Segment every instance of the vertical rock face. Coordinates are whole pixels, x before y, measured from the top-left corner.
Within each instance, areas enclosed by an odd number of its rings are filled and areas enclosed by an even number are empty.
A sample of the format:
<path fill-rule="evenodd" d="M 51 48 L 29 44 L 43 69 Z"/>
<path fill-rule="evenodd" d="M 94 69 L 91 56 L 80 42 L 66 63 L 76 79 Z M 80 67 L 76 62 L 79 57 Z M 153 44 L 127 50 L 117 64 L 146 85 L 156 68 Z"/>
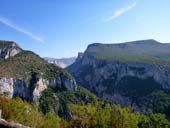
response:
<path fill-rule="evenodd" d="M 34 101 L 38 100 L 41 95 L 41 91 L 42 92 L 46 89 L 47 89 L 48 86 L 47 85 L 45 80 L 41 79 L 39 79 L 36 86 L 35 87 L 33 91 L 32 97 L 33 95 L 33 101 Z"/>
<path fill-rule="evenodd" d="M 13 86 L 14 82 L 12 78 L 0 78 L 0 94 L 2 95 L 3 94 L 9 97 L 10 98 L 14 97 L 13 96 L 14 89 Z"/>
<path fill-rule="evenodd" d="M 75 80 L 72 80 L 65 78 L 60 77 L 52 80 L 47 80 L 46 83 L 48 86 L 54 89 L 59 90 L 64 90 L 75 91 L 77 88 Z"/>
<path fill-rule="evenodd" d="M 29 101 L 32 101 L 32 98 L 31 93 L 32 93 L 31 89 L 29 89 L 28 85 L 24 80 L 16 79 L 12 79 L 13 83 L 12 87 L 13 85 L 13 92 L 10 93 L 14 95 L 11 97 L 20 97 Z"/>
<path fill-rule="evenodd" d="M 31 87 L 27 84 L 29 83 L 23 80 L 10 78 L 2 77 L 0 79 L 0 95 L 3 95 L 9 98 L 18 97 L 20 97 L 26 100 L 33 102 L 40 98 L 42 92 L 49 87 L 52 88 L 57 91 L 64 88 L 65 90 L 70 91 L 75 91 L 77 87 L 77 86 L 74 80 L 69 80 L 64 78 L 59 78 L 52 80 L 47 80 L 40 78 L 37 82 L 36 84 Z"/>
<path fill-rule="evenodd" d="M 66 69 L 75 77 L 78 84 L 81 85 L 97 94 L 99 97 L 104 98 L 110 101 L 114 100 L 114 102 L 124 105 L 128 106 L 133 104 L 135 100 L 145 96 L 156 90 L 170 90 L 170 58 L 169 60 L 170 50 L 169 52 L 170 44 L 163 44 L 153 40 L 147 40 L 145 41 L 141 41 L 131 42 L 119 44 L 100 44 L 96 43 L 96 44 L 89 45 L 87 49 L 84 53 L 78 60 Z"/>
<path fill-rule="evenodd" d="M 33 97 L 31 94 L 31 89 L 29 89 L 28 84 L 25 84 L 27 83 L 23 80 L 16 79 L 12 78 L 2 77 L 0 79 L 0 94 L 5 96 L 9 98 L 18 97 L 20 97 L 27 100 L 31 101 Z"/>
<path fill-rule="evenodd" d="M 9 41 L 0 41 L 0 62 L 1 66 L 0 73 L 0 95 L 3 95 L 9 98 L 18 97 L 22 98 L 28 101 L 33 102 L 40 98 L 42 91 L 49 87 L 55 90 L 56 92 L 61 91 L 75 91 L 77 87 L 75 80 L 63 69 L 51 64 L 49 64 L 43 59 L 34 53 L 30 51 L 26 51 L 21 49 L 16 43 Z"/>
<path fill-rule="evenodd" d="M 3 42 L 5 43 L 1 43 L 0 46 L 0 58 L 2 59 L 6 59 L 10 57 L 12 57 L 16 55 L 21 52 L 22 49 L 20 48 L 19 47 L 16 43 L 12 42 Z M 1 40 L 0 42 L 2 42 Z"/>

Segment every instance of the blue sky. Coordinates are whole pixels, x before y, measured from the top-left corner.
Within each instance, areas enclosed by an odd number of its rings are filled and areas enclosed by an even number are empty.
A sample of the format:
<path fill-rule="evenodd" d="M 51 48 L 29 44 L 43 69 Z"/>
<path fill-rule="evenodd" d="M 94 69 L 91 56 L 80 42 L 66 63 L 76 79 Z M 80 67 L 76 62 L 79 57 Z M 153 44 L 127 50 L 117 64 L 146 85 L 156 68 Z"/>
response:
<path fill-rule="evenodd" d="M 77 53 L 86 49 L 87 45 L 93 43 L 97 42 L 106 43 L 116 43 L 136 40 L 149 39 L 155 39 L 161 42 L 170 42 L 170 0 L 0 0 L 0 40 L 12 40 L 18 43 L 23 49 L 31 50 L 35 52 L 41 56 L 53 57 L 57 58 L 66 57 L 77 56 Z"/>

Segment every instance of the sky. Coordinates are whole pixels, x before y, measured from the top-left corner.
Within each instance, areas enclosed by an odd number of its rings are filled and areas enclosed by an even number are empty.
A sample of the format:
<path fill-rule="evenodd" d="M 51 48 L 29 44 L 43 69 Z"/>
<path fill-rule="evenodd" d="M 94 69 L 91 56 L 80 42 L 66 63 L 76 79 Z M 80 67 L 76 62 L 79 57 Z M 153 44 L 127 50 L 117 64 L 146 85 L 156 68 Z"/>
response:
<path fill-rule="evenodd" d="M 33 51 L 43 57 L 52 57 L 57 58 L 78 56 L 77 55 L 78 52 L 82 52 L 86 49 L 89 44 L 94 43 L 118 43 L 137 40 L 150 39 L 154 39 L 163 43 L 167 43 L 170 42 L 170 0 L 0 0 L 0 40 L 8 40 L 17 42 L 23 49 L 29 50 Z"/>

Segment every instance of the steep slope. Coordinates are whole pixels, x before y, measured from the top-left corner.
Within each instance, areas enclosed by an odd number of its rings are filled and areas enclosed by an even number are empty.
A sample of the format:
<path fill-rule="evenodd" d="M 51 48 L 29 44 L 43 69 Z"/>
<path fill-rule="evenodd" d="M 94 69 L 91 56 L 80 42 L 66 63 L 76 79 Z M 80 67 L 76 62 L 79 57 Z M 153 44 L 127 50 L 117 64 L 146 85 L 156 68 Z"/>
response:
<path fill-rule="evenodd" d="M 62 58 L 58 59 L 54 58 L 44 57 L 45 60 L 49 63 L 54 64 L 62 68 L 65 68 L 70 65 L 74 63 L 76 59 L 76 57 L 66 58 Z"/>
<path fill-rule="evenodd" d="M 0 48 L 8 52 L 1 52 L 0 56 L 2 56 L 0 60 L 0 97 L 13 98 L 19 97 L 20 98 L 29 101 L 27 102 L 35 103 L 39 105 L 39 109 L 45 114 L 50 113 L 54 113 L 65 118 L 69 120 L 73 117 L 72 116 L 68 107 L 68 105 L 72 103 L 87 102 L 87 103 L 94 102 L 97 98 L 96 96 L 78 86 L 73 78 L 66 70 L 59 67 L 53 64 L 50 64 L 33 52 L 24 50 L 19 47 L 16 43 L 7 41 L 0 41 Z"/>
<path fill-rule="evenodd" d="M 1 94 L 4 93 L 8 94 L 9 97 L 14 97 L 19 96 L 30 101 L 33 101 L 40 96 L 41 92 L 48 87 L 50 87 L 56 90 L 72 90 L 72 91 L 76 89 L 76 84 L 73 78 L 64 70 L 58 67 L 48 63 L 32 52 L 28 51 L 22 51 L 14 57 L 9 58 L 6 60 L 1 60 L 0 63 L 0 90 Z"/>
<path fill-rule="evenodd" d="M 166 90 L 166 92 L 170 90 L 170 53 L 169 48 L 170 50 L 170 44 L 163 44 L 158 42 L 154 40 L 143 40 L 141 41 L 137 41 L 118 44 L 100 44 L 98 43 L 89 45 L 87 49 L 84 53 L 79 55 L 75 63 L 74 63 L 66 69 L 75 77 L 78 84 L 79 84 L 95 93 L 100 97 L 112 102 L 120 104 L 126 106 L 130 105 L 137 109 L 140 105 L 141 101 L 146 100 L 154 92 L 161 90 Z"/>
<path fill-rule="evenodd" d="M 66 90 L 72 91 L 76 90 L 77 86 L 74 79 L 71 76 L 71 75 L 64 70 L 54 65 L 48 63 L 33 52 L 29 51 L 22 50 L 16 43 L 12 42 L 13 43 L 6 41 L 8 42 L 2 41 L 4 42 L 0 42 L 0 45 L 2 49 L 4 49 L 10 53 L 7 58 L 3 55 L 3 51 L 1 55 L 5 57 L 0 60 L 0 94 L 4 94 L 11 98 L 13 97 L 17 97 L 18 96 L 22 98 L 32 102 L 36 101 L 36 99 L 40 97 L 42 91 L 46 89 L 48 87 L 55 89 L 55 91 L 68 91 Z M 16 54 L 10 54 L 15 52 L 12 51 L 18 51 L 14 53 Z"/>

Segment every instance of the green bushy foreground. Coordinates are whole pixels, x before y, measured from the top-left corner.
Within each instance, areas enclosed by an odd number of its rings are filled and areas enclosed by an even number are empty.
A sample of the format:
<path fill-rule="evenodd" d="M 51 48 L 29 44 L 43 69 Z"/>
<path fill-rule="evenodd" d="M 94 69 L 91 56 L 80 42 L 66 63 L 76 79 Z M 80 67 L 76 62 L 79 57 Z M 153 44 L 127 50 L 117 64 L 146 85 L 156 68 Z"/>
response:
<path fill-rule="evenodd" d="M 86 104 L 82 102 L 83 103 L 73 104 L 69 104 L 69 108 L 71 112 L 73 115 L 73 119 L 69 121 L 64 120 L 64 119 L 57 116 L 53 113 L 49 112 L 45 114 L 41 113 L 37 104 L 31 104 L 18 98 L 12 99 L 6 99 L 2 97 L 0 99 L 0 109 L 2 109 L 3 113 L 3 118 L 9 121 L 14 121 L 22 124 L 27 126 L 39 128 L 139 128 L 169 128 L 170 126 L 170 121 L 167 120 L 163 114 L 153 114 L 152 112 L 148 113 L 150 114 L 144 115 L 138 112 L 133 112 L 131 108 L 130 107 L 124 108 L 120 107 L 119 105 L 115 105 L 111 106 L 110 104 L 104 104 L 104 102 L 99 102 Z"/>
<path fill-rule="evenodd" d="M 55 128 L 59 127 L 60 118 L 54 114 L 49 113 L 45 115 L 42 114 L 39 110 L 37 105 L 35 105 L 29 104 L 29 103 L 18 98 L 14 99 L 6 99 L 1 97 L 0 100 L 0 109 L 2 109 L 2 117 L 7 120 L 10 121 L 14 121 L 22 124 L 27 126 L 41 128 Z"/>

